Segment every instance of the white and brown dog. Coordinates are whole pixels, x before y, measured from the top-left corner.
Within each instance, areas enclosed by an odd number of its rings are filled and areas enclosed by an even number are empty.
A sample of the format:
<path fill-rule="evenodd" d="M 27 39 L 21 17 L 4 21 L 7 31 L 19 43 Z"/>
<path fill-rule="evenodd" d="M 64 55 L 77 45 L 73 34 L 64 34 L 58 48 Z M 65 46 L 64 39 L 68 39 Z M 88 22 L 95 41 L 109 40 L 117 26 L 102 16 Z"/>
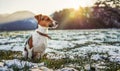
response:
<path fill-rule="evenodd" d="M 45 50 L 47 47 L 47 38 L 51 39 L 50 35 L 49 37 L 47 33 L 48 32 L 48 28 L 53 28 L 57 27 L 57 25 L 56 21 L 55 21 L 51 18 L 45 15 L 38 14 L 40 15 L 36 15 L 35 18 L 36 19 L 38 23 L 38 27 L 32 35 L 28 40 L 25 45 L 24 52 L 23 51 L 23 56 L 26 58 L 31 58 L 29 59 L 34 58 L 40 59 L 38 58 L 40 58 L 44 55 L 45 51 Z"/>

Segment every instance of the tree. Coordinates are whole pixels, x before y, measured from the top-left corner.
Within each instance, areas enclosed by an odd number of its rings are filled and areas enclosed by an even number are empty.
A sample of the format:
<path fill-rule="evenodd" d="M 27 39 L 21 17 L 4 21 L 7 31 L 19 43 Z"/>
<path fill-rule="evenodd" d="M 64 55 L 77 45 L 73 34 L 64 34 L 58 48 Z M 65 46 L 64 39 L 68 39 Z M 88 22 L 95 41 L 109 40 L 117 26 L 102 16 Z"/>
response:
<path fill-rule="evenodd" d="M 96 6 L 100 6 L 109 7 L 120 8 L 120 0 L 98 0 L 95 4 Z"/>

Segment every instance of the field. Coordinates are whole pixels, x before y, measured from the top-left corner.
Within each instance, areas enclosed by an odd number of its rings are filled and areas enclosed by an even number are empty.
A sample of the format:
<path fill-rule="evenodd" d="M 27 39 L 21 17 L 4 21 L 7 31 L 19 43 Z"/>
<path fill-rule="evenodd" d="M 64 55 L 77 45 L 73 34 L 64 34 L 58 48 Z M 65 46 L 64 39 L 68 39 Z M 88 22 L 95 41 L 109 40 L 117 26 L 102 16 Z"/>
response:
<path fill-rule="evenodd" d="M 49 31 L 49 35 L 53 38 L 51 39 L 52 40 L 48 39 L 48 48 L 46 49 L 46 53 L 44 57 L 42 59 L 38 60 L 26 60 L 22 57 L 22 53 L 26 40 L 29 38 L 30 34 L 34 31 L 23 31 L 5 32 L 0 32 L 0 71 L 6 70 L 15 71 L 23 70 L 24 71 L 35 70 L 33 69 L 44 71 L 70 71 L 68 70 L 73 71 L 120 71 L 120 30 L 116 29 L 95 29 L 91 30 L 53 30 Z"/>

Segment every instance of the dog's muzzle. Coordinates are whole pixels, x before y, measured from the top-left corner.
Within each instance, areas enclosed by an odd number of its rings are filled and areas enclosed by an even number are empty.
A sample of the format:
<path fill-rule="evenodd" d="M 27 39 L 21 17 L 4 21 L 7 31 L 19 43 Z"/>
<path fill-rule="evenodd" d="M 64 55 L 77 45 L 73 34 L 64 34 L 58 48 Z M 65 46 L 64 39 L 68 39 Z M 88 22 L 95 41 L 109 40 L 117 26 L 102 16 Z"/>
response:
<path fill-rule="evenodd" d="M 51 28 L 55 28 L 59 25 L 58 24 L 56 21 L 52 23 L 48 26 Z"/>

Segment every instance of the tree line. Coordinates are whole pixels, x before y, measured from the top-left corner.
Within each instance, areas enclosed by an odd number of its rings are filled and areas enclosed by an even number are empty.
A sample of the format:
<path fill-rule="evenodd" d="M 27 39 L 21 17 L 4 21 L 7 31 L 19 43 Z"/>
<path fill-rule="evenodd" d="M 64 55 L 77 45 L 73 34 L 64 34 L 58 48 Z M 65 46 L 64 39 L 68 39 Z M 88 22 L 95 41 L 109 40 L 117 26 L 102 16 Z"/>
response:
<path fill-rule="evenodd" d="M 79 9 L 78 10 L 72 9 L 74 8 L 64 9 L 60 11 L 57 11 L 52 14 L 53 19 L 55 19 L 59 24 L 58 28 L 56 29 L 92 29 L 107 28 L 120 28 L 120 1 L 118 0 L 98 0 L 94 5 L 93 7 L 79 7 Z"/>

